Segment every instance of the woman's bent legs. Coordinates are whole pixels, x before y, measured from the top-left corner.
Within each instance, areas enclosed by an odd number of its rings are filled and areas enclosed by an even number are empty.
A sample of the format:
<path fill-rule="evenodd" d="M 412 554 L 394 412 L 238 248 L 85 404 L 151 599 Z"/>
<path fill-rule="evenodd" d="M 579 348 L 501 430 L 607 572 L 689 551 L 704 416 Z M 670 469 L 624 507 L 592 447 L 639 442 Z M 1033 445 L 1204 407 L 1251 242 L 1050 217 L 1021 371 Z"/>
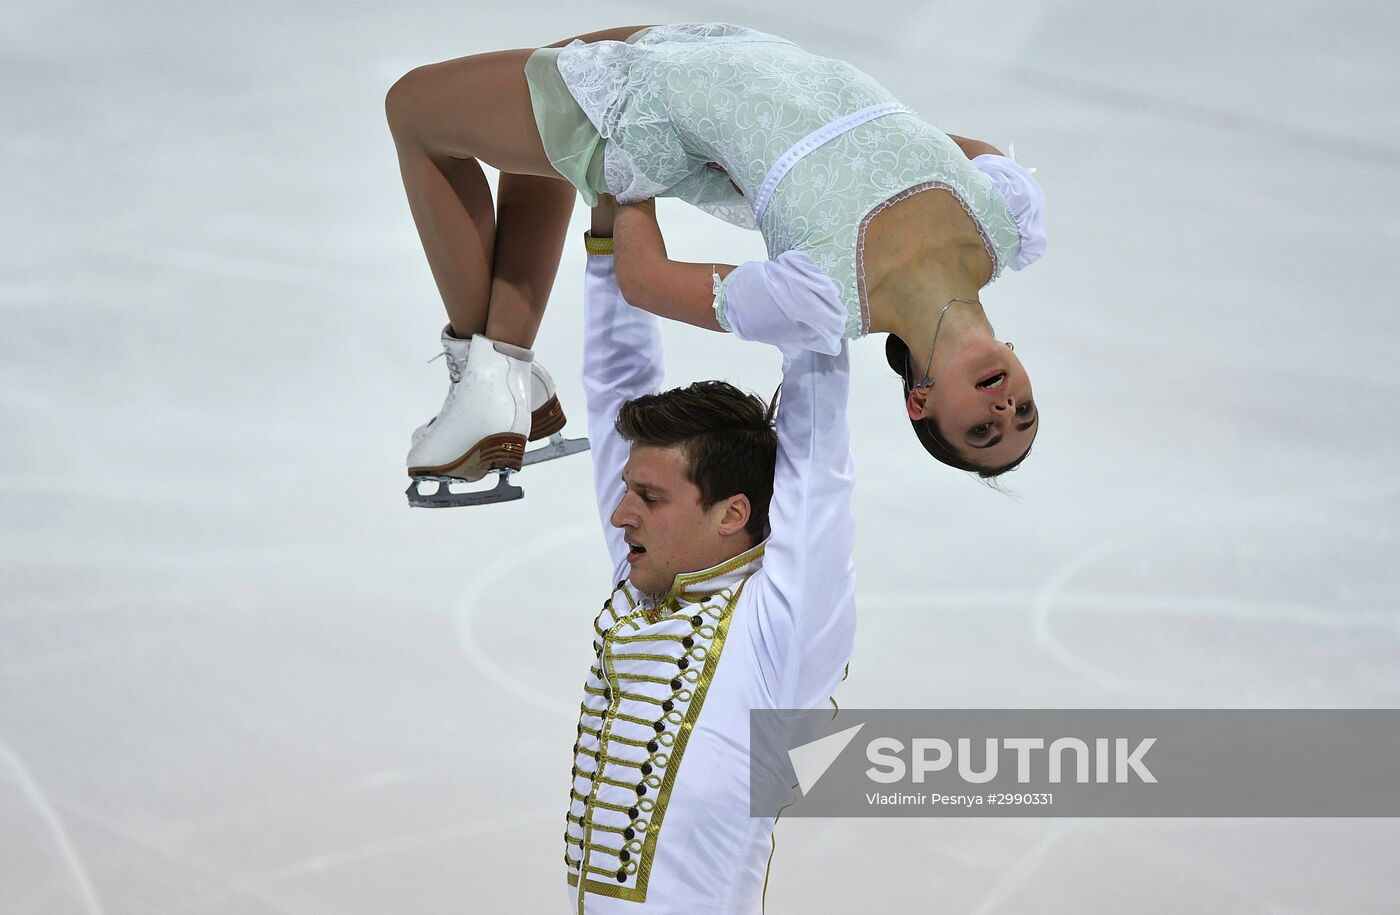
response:
<path fill-rule="evenodd" d="M 393 137 L 412 215 L 455 335 L 464 338 L 480 331 L 492 339 L 528 348 L 533 344 L 556 275 L 576 191 L 550 164 L 539 136 L 523 68 L 533 48 L 485 53 L 415 68 L 396 82 L 386 96 L 386 114 Z M 644 25 L 580 35 L 584 41 L 623 40 Z M 490 188 L 478 160 L 499 169 L 498 204 L 493 210 Z"/>
<path fill-rule="evenodd" d="M 414 69 L 395 83 L 386 97 L 386 114 L 394 140 L 412 216 L 455 334 L 461 338 L 486 331 L 493 299 L 499 296 L 502 313 L 510 312 L 514 320 L 498 330 L 501 340 L 527 348 L 532 344 L 556 271 L 576 190 L 554 172 L 539 140 L 523 71 L 530 49 L 477 55 Z M 478 159 L 501 170 L 499 226 L 489 186 Z M 502 267 L 496 282 L 498 258 Z"/>

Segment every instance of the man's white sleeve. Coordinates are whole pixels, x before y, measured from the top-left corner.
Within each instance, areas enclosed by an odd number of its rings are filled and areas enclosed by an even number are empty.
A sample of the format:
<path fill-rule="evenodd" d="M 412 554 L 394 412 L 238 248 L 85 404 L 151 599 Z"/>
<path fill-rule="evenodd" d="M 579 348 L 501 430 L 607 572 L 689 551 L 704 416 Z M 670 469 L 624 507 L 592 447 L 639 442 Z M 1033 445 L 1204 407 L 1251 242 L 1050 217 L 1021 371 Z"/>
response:
<path fill-rule="evenodd" d="M 609 520 L 625 491 L 621 476 L 631 446 L 616 433 L 615 420 L 622 405 L 630 399 L 657 391 L 665 377 L 660 318 L 629 305 L 623 298 L 617 284 L 613 257 L 608 255 L 588 255 L 585 276 L 585 323 L 582 379 L 587 402 L 589 439 L 593 465 L 595 494 L 604 535 L 615 571 L 624 564 L 627 550 L 621 530 L 612 526 Z"/>
<path fill-rule="evenodd" d="M 855 471 L 848 428 L 849 374 L 848 342 L 841 340 L 834 356 L 791 345 L 783 345 L 783 386 L 777 421 L 778 449 L 770 519 L 771 531 L 761 569 L 748 586 L 758 588 L 751 624 L 757 627 L 752 643 L 774 707 L 817 707 L 828 698 L 841 680 L 853 646 L 855 623 L 854 521 L 851 506 Z"/>

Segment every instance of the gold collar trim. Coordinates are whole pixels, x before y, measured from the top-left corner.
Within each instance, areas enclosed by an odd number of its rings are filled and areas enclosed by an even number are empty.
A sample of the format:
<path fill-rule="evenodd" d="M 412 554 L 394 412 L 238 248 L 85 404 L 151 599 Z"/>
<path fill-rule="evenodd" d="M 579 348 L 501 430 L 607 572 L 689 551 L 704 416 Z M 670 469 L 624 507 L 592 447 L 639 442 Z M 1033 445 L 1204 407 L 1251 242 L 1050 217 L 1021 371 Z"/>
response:
<path fill-rule="evenodd" d="M 747 575 L 734 575 L 763 557 L 766 539 L 749 549 L 708 569 L 693 572 L 677 574 L 670 589 L 658 604 L 663 605 L 674 600 L 690 602 L 695 602 L 695 598 L 688 594 L 699 584 L 712 582 L 714 586 L 704 589 L 705 594 L 713 593 L 731 585 Z M 732 576 L 733 581 L 718 582 L 714 580 Z"/>

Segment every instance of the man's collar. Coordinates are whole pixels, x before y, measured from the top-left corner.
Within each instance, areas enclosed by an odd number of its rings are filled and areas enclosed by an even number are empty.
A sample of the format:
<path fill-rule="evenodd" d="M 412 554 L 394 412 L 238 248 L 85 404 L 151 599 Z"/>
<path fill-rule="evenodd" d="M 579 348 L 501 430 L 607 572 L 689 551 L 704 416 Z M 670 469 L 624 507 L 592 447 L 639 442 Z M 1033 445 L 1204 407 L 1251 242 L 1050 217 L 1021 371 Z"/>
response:
<path fill-rule="evenodd" d="M 669 591 L 658 602 L 658 607 L 674 601 L 678 603 L 694 603 L 714 593 L 736 586 L 760 567 L 767 539 L 749 549 L 705 570 L 677 574 Z"/>

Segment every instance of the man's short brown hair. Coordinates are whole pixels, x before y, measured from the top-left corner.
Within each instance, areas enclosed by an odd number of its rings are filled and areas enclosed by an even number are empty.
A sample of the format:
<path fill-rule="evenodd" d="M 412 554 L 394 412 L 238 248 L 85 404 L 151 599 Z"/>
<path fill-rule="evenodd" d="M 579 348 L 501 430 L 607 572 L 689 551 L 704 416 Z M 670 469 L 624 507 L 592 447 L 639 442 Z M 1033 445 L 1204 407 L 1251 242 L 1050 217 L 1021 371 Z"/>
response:
<path fill-rule="evenodd" d="M 775 402 L 766 406 L 759 398 L 722 381 L 703 381 L 681 388 L 635 398 L 622 406 L 615 423 L 617 432 L 628 442 L 659 447 L 682 446 L 686 457 L 688 479 L 700 490 L 700 505 L 707 510 L 722 499 L 738 494 L 747 496 L 751 513 L 745 528 L 756 543 L 768 536 L 768 513 L 771 500 L 778 441 L 773 420 Z"/>

